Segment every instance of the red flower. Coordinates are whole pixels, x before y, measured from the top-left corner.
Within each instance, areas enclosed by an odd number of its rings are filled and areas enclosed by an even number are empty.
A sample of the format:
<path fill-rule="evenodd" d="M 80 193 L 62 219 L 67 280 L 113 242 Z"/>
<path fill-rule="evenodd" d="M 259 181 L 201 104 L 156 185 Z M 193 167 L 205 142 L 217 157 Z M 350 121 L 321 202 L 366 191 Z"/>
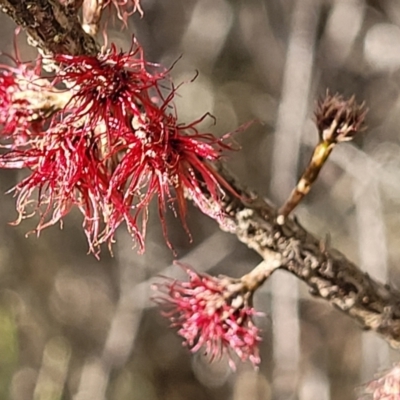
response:
<path fill-rule="evenodd" d="M 185 226 L 186 208 L 185 193 L 189 194 L 204 212 L 215 215 L 222 213 L 219 201 L 223 195 L 221 186 L 230 187 L 207 162 L 220 159 L 222 150 L 230 147 L 210 134 L 201 134 L 195 129 L 200 120 L 187 125 L 179 125 L 172 102 L 175 92 L 174 87 L 165 99 L 160 88 L 160 83 L 168 82 L 167 71 L 154 64 L 145 61 L 141 47 L 135 41 L 129 53 L 118 53 L 114 46 L 105 54 L 97 58 L 82 56 L 56 56 L 56 60 L 61 63 L 64 68 L 55 81 L 65 81 L 73 92 L 72 98 L 63 111 L 85 124 L 88 129 L 94 132 L 101 126 L 105 126 L 105 132 L 96 136 L 102 140 L 97 146 L 103 164 L 107 164 L 110 172 L 107 193 L 104 203 L 109 204 L 105 230 L 99 242 L 112 241 L 116 228 L 125 220 L 129 229 L 141 243 L 145 233 L 148 205 L 155 194 L 158 198 L 159 211 L 165 236 L 167 238 L 165 220 L 166 204 L 176 204 L 180 217 Z M 174 189 L 175 195 L 170 191 Z"/>
<path fill-rule="evenodd" d="M 155 289 L 160 290 L 163 294 L 155 298 L 156 302 L 160 304 L 164 309 L 163 315 L 171 320 L 171 326 L 178 328 L 178 334 L 184 338 L 184 345 L 188 346 L 193 353 L 203 349 L 213 359 L 219 359 L 224 354 L 228 355 L 231 367 L 235 368 L 233 353 L 237 355 L 242 361 L 250 360 L 256 367 L 260 362 L 258 346 L 261 340 L 259 329 L 253 324 L 252 317 L 258 314 L 251 305 L 252 294 L 241 281 L 226 277 L 217 278 L 204 274 L 199 274 L 187 266 L 181 265 L 189 277 L 189 282 L 182 282 L 168 279 L 165 283 L 155 285 Z"/>
<path fill-rule="evenodd" d="M 30 99 L 34 97 L 38 98 L 42 89 L 38 84 L 40 69 L 40 64 L 33 65 L 21 63 L 17 60 L 11 59 L 15 62 L 16 66 L 0 65 L 0 124 L 1 136 L 6 137 L 13 136 L 14 141 L 20 140 L 24 141 L 29 132 L 37 129 L 40 125 L 40 116 L 35 106 Z M 23 96 L 21 94 L 30 92 L 31 96 Z"/>
<path fill-rule="evenodd" d="M 66 124 L 51 128 L 31 140 L 28 147 L 14 150 L 9 152 L 2 157 L 2 162 L 8 167 L 30 168 L 31 174 L 16 185 L 14 189 L 17 194 L 17 210 L 20 214 L 17 222 L 36 213 L 40 216 L 36 231 L 38 235 L 42 229 L 61 221 L 73 206 L 77 206 L 81 211 L 84 217 L 83 227 L 89 242 L 90 249 L 93 253 L 98 254 L 98 246 L 108 234 L 109 227 L 107 219 L 111 209 L 122 203 L 122 194 L 114 193 L 110 200 L 112 204 L 106 202 L 110 177 L 110 173 L 105 163 L 97 157 L 97 144 L 91 131 L 86 131 Z M 135 231 L 137 225 L 130 224 L 131 232 Z M 142 238 L 138 233 L 135 238 L 142 244 Z"/>
<path fill-rule="evenodd" d="M 132 205 L 132 196 L 136 197 L 135 210 L 135 215 L 146 214 L 148 206 L 153 196 L 157 195 L 160 216 L 164 233 L 168 243 L 165 221 L 166 204 L 175 205 L 186 230 L 186 204 L 185 193 L 189 194 L 202 210 L 208 214 L 223 214 L 220 204 L 220 200 L 223 195 L 221 184 L 228 188 L 229 186 L 207 162 L 219 160 L 222 150 L 229 147 L 211 134 L 200 134 L 194 126 L 200 121 L 196 121 L 189 125 L 178 125 L 176 117 L 170 114 L 166 114 L 164 108 L 148 107 L 144 111 L 145 119 L 144 123 L 137 119 L 132 122 L 133 130 L 124 135 L 125 143 L 118 148 L 121 156 L 117 164 L 110 183 L 109 193 L 123 191 L 126 202 L 124 209 L 129 210 Z M 174 194 L 170 191 L 174 188 Z M 116 213 L 120 211 L 115 208 Z"/>
<path fill-rule="evenodd" d="M 135 240 L 143 250 L 149 202 L 156 195 L 163 229 L 168 244 L 165 216 L 167 205 L 175 206 L 186 229 L 186 195 L 190 196 L 203 211 L 217 218 L 223 214 L 220 202 L 225 189 L 231 190 L 229 186 L 208 163 L 221 159 L 223 149 L 231 148 L 212 135 L 199 133 L 196 128 L 201 119 L 187 125 L 179 125 L 172 102 L 176 90 L 173 86 L 168 96 L 164 96 L 162 92 L 169 81 L 166 70 L 145 61 L 141 47 L 135 41 L 132 48 L 128 53 L 117 52 L 114 45 L 108 52 L 97 57 L 83 56 L 55 55 L 55 59 L 61 68 L 52 81 L 53 85 L 64 83 L 69 90 L 62 92 L 53 89 L 54 101 L 63 102 L 63 108 L 53 112 L 47 121 L 48 129 L 40 129 L 29 135 L 23 143 L 14 144 L 9 152 L 0 156 L 0 166 L 4 168 L 29 168 L 32 173 L 14 188 L 18 194 L 17 207 L 21 219 L 31 215 L 37 210 L 41 217 L 36 231 L 62 220 L 72 206 L 77 206 L 84 216 L 83 226 L 88 239 L 91 251 L 97 252 L 99 244 L 106 242 L 112 244 L 117 228 L 124 222 Z M 38 188 L 38 200 L 32 200 Z"/>
<path fill-rule="evenodd" d="M 147 62 L 144 58 L 143 50 L 134 39 L 131 49 L 126 53 L 117 51 L 116 46 L 112 45 L 110 50 L 96 57 L 82 55 L 80 56 L 62 55 L 58 54 L 54 56 L 55 61 L 60 64 L 62 68 L 58 74 L 54 83 L 63 83 L 71 89 L 73 96 L 63 113 L 73 114 L 77 120 L 85 117 L 85 123 L 94 128 L 101 122 L 105 123 L 107 128 L 116 123 L 128 126 L 132 117 L 141 117 L 144 109 L 150 106 L 156 106 L 155 102 L 160 102 L 162 97 L 159 84 L 166 80 L 168 71 L 155 64 Z"/>

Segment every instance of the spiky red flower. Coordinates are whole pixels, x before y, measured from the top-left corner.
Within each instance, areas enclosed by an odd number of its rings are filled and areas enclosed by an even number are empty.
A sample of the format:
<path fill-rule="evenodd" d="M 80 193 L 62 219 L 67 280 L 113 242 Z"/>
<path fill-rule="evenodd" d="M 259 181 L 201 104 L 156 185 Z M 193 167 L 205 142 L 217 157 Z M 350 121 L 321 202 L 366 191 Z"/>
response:
<path fill-rule="evenodd" d="M 142 123 L 139 118 L 132 122 L 133 129 L 124 135 L 125 143 L 120 145 L 118 151 L 121 156 L 111 179 L 109 193 L 124 191 L 126 202 L 124 209 L 130 209 L 132 202 L 132 195 L 136 198 L 135 209 L 135 215 L 145 212 L 153 196 L 157 196 L 160 216 L 165 236 L 167 238 L 164 214 L 166 210 L 167 203 L 171 206 L 177 205 L 177 210 L 186 229 L 186 203 L 185 196 L 186 192 L 190 195 L 203 211 L 209 213 L 222 213 L 220 202 L 223 192 L 221 184 L 226 187 L 230 187 L 207 162 L 219 160 L 224 148 L 230 148 L 221 141 L 210 134 L 200 134 L 196 129 L 196 125 L 200 120 L 188 125 L 179 125 L 175 116 L 166 113 L 165 108 L 146 107 L 144 113 L 145 119 Z M 207 210 L 206 204 L 210 204 Z"/>
<path fill-rule="evenodd" d="M 250 360 L 256 367 L 260 361 L 258 346 L 261 340 L 259 330 L 252 321 L 252 317 L 257 314 L 251 304 L 253 293 L 249 291 L 242 281 L 226 277 L 215 277 L 198 273 L 186 265 L 179 264 L 189 276 L 189 281 L 185 282 L 178 281 L 167 278 L 165 282 L 155 285 L 155 289 L 160 290 L 162 294 L 153 299 L 164 308 L 163 315 L 171 319 L 171 326 L 178 328 L 178 334 L 184 338 L 184 344 L 194 352 L 204 349 L 211 359 L 219 359 L 226 353 L 229 358 L 231 367 L 235 368 L 233 353 L 243 361 Z"/>
<path fill-rule="evenodd" d="M 63 107 L 53 113 L 47 122 L 48 128 L 37 131 L 23 143 L 13 147 L 9 153 L 0 156 L 0 166 L 4 168 L 30 168 L 31 174 L 14 188 L 18 194 L 17 207 L 21 219 L 37 211 L 41 216 L 37 231 L 57 222 L 67 214 L 72 206 L 78 206 L 84 216 L 84 229 L 89 241 L 91 251 L 95 251 L 102 242 L 112 243 L 116 229 L 125 222 L 135 241 L 143 248 L 149 203 L 154 196 L 158 197 L 159 212 L 166 239 L 165 213 L 168 205 L 176 208 L 185 226 L 186 208 L 185 195 L 190 195 L 203 211 L 214 216 L 222 215 L 220 201 L 223 195 L 223 189 L 230 189 L 229 185 L 219 176 L 209 163 L 220 159 L 223 150 L 230 147 L 212 135 L 199 133 L 196 128 L 201 119 L 187 125 L 179 125 L 172 102 L 176 89 L 172 88 L 168 96 L 163 96 L 164 85 L 170 82 L 166 70 L 145 61 L 142 50 L 135 41 L 132 49 L 127 53 L 118 52 L 114 46 L 107 52 L 96 57 L 58 55 L 54 56 L 61 68 L 52 81 L 53 85 L 64 83 L 68 91 L 54 91 L 56 99 L 63 98 Z M 33 200 L 37 189 L 38 198 Z"/>
<path fill-rule="evenodd" d="M 76 56 L 58 54 L 54 56 L 54 60 L 62 67 L 55 80 L 55 84 L 62 82 L 72 90 L 73 96 L 65 111 L 79 119 L 85 117 L 86 123 L 94 127 L 100 122 L 105 123 L 107 129 L 116 122 L 122 125 L 129 125 L 131 117 L 141 117 L 144 108 L 156 105 L 154 101 L 160 101 L 161 93 L 159 86 L 161 82 L 166 80 L 168 71 L 155 64 L 147 62 L 144 57 L 143 50 L 134 39 L 131 48 L 127 53 L 117 50 L 116 46 L 112 44 L 111 49 L 94 57 L 82 55 Z"/>
<path fill-rule="evenodd" d="M 97 248 L 106 234 L 107 218 L 110 209 L 122 202 L 122 195 L 114 192 L 111 200 L 112 204 L 106 203 L 107 194 L 110 177 L 110 173 L 106 165 L 97 156 L 97 143 L 94 139 L 91 131 L 85 131 L 81 128 L 61 124 L 51 128 L 30 140 L 29 145 L 24 148 L 15 149 L 2 156 L 2 162 L 8 167 L 28 168 L 32 173 L 14 187 L 17 197 L 17 210 L 19 214 L 19 221 L 34 214 L 39 214 L 39 221 L 35 232 L 39 234 L 42 229 L 61 221 L 73 206 L 79 207 L 84 217 L 83 227 L 87 236 L 91 251 L 97 254 Z M 139 235 L 137 239 L 142 240 Z"/>

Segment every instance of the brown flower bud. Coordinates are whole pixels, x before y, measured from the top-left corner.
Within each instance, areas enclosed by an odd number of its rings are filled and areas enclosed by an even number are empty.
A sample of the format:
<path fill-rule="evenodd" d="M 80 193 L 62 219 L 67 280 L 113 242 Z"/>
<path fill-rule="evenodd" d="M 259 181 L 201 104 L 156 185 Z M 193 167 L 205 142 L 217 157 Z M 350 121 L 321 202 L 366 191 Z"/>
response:
<path fill-rule="evenodd" d="M 365 129 L 364 122 L 365 117 L 368 110 L 365 107 L 365 103 L 359 104 L 356 101 L 354 96 L 347 100 L 338 94 L 332 95 L 327 92 L 325 97 L 318 102 L 315 114 L 315 118 L 320 138 L 323 141 L 334 144 L 344 141 L 351 141 L 357 133 Z"/>

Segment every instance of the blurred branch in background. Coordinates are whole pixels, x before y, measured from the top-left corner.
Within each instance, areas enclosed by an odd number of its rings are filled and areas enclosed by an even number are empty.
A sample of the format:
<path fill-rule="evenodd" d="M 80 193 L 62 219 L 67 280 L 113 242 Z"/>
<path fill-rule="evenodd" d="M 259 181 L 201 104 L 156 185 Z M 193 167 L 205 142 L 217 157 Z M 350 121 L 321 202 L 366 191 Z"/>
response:
<path fill-rule="evenodd" d="M 301 138 L 308 111 L 308 100 L 311 96 L 312 78 L 314 64 L 316 33 L 321 4 L 319 0 L 297 1 L 292 13 L 286 58 L 283 76 L 282 92 L 277 114 L 276 129 L 272 151 L 270 193 L 274 200 L 283 205 L 286 198 L 293 189 L 296 183 L 297 167 L 300 154 Z M 273 348 L 275 369 L 273 382 L 274 392 L 282 393 L 282 398 L 298 392 L 300 385 L 299 369 L 300 361 L 300 337 L 298 281 L 288 275 L 272 282 L 272 318 L 275 322 L 273 328 Z M 306 384 L 308 379 L 304 379 L 302 384 Z M 309 392 L 311 398 L 315 396 Z"/>

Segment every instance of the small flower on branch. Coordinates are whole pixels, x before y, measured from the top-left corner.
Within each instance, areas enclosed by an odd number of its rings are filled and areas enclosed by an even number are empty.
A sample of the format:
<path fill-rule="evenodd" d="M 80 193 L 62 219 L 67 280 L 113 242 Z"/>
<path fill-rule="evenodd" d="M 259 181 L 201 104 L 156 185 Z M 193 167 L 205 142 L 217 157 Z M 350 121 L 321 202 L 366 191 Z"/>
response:
<path fill-rule="evenodd" d="M 252 319 L 255 315 L 259 315 L 252 306 L 252 299 L 254 292 L 267 277 L 259 275 L 256 282 L 247 275 L 240 279 L 235 279 L 228 277 L 213 277 L 209 275 L 198 273 L 186 265 L 179 264 L 188 275 L 189 281 L 183 282 L 166 278 L 165 282 L 154 285 L 154 289 L 159 290 L 161 294 L 153 299 L 162 307 L 163 315 L 171 320 L 171 326 L 178 328 L 178 334 L 184 338 L 184 344 L 193 352 L 204 350 L 211 360 L 219 360 L 225 353 L 228 357 L 231 367 L 235 370 L 235 355 L 242 361 L 249 361 L 256 367 L 260 362 L 258 346 L 261 340 L 260 333 Z"/>
<path fill-rule="evenodd" d="M 6 166 L 17 166 L 30 169 L 31 174 L 17 184 L 14 190 L 17 196 L 17 202 L 16 207 L 19 214 L 18 222 L 35 214 L 39 214 L 39 221 L 35 231 L 38 235 L 46 227 L 62 222 L 62 218 L 66 216 L 73 206 L 79 207 L 84 217 L 83 228 L 88 240 L 90 249 L 94 254 L 98 254 L 98 247 L 107 231 L 107 218 L 112 207 L 116 207 L 123 202 L 122 195 L 115 192 L 107 204 L 106 200 L 110 174 L 105 164 L 96 155 L 96 144 L 91 131 L 85 131 L 72 125 L 65 124 L 52 127 L 29 141 L 29 146 L 19 149 L 15 149 L 3 155 L 2 160 Z M 141 236 L 137 233 L 136 238 L 141 244 Z M 131 232 L 136 228 L 131 226 Z"/>
<path fill-rule="evenodd" d="M 367 111 L 364 103 L 358 104 L 353 96 L 347 100 L 338 94 L 332 95 L 328 91 L 326 96 L 318 102 L 315 114 L 315 118 L 321 141 L 325 141 L 331 143 L 338 143 L 344 141 L 351 141 L 357 133 L 365 129 L 364 122 Z"/>
<path fill-rule="evenodd" d="M 367 397 L 372 399 L 370 400 L 398 400 L 400 397 L 400 365 L 395 365 L 392 369 L 383 374 L 378 378 L 372 381 L 365 386 L 364 391 L 366 395 L 371 395 Z M 367 398 L 364 395 L 363 399 Z"/>
<path fill-rule="evenodd" d="M 162 97 L 160 85 L 168 80 L 168 71 L 158 65 L 145 60 L 142 47 L 134 39 L 131 48 L 128 52 L 118 51 L 115 45 L 111 45 L 111 48 L 95 57 L 83 55 L 74 56 L 58 54 L 54 55 L 54 60 L 59 64 L 61 68 L 56 77 L 54 84 L 62 83 L 68 86 L 73 94 L 71 101 L 67 105 L 64 112 L 74 115 L 77 119 L 84 117 L 94 128 L 100 122 L 105 123 L 107 128 L 116 122 L 127 125 L 132 117 L 141 117 L 143 109 L 147 106 L 157 106 L 154 101 L 159 102 Z"/>
<path fill-rule="evenodd" d="M 95 35 L 98 31 L 103 10 L 115 8 L 118 19 L 122 22 L 125 27 L 127 26 L 128 18 L 137 11 L 138 11 L 143 18 L 144 13 L 140 4 L 140 0 L 83 0 L 82 9 L 82 27 L 88 34 Z"/>
<path fill-rule="evenodd" d="M 358 104 L 353 96 L 347 100 L 338 94 L 331 96 L 327 90 L 325 97 L 317 103 L 317 107 L 315 113 L 315 120 L 318 130 L 319 138 L 319 142 L 315 147 L 310 160 L 295 188 L 293 189 L 288 198 L 278 211 L 277 223 L 282 225 L 287 217 L 310 190 L 312 185 L 316 180 L 322 168 L 336 145 L 341 142 L 353 140 L 356 134 L 364 130 L 365 128 L 364 122 L 367 111 L 364 103 Z"/>

